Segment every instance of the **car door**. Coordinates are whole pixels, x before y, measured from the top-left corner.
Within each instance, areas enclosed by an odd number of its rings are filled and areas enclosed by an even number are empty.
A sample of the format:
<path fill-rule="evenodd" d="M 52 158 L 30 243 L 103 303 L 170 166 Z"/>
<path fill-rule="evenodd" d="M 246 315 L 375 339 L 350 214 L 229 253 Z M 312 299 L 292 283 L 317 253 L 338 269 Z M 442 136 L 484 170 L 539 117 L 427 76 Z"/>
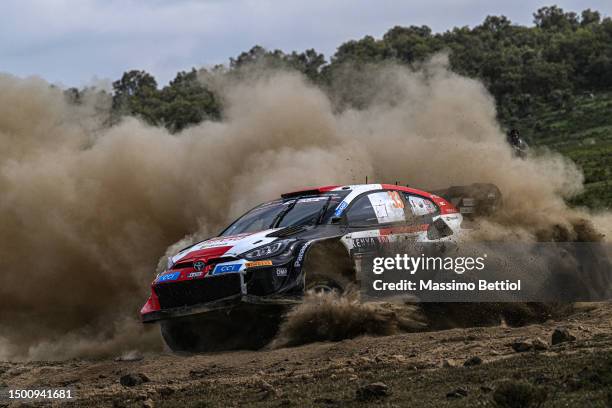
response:
<path fill-rule="evenodd" d="M 411 223 L 418 232 L 417 242 L 429 242 L 452 241 L 458 238 L 457 232 L 460 230 L 461 218 L 460 214 L 447 214 L 443 215 L 437 204 L 431 199 L 416 194 L 405 192 L 401 192 L 402 196 L 407 204 L 406 207 L 412 214 L 412 219 Z"/>
<path fill-rule="evenodd" d="M 406 203 L 402 197 L 397 191 L 380 190 L 366 193 L 354 199 L 345 212 L 343 222 L 346 226 L 348 232 L 342 238 L 343 243 L 353 256 L 378 251 L 394 241 L 393 230 L 404 227 L 411 213 L 406 211 Z"/>
<path fill-rule="evenodd" d="M 379 251 L 394 243 L 409 240 L 421 242 L 429 241 L 427 231 L 434 219 L 439 216 L 440 211 L 436 204 L 428 198 L 406 192 L 391 190 L 383 190 L 365 193 L 355 199 L 347 209 L 344 220 L 348 233 L 343 236 L 342 240 L 352 256 Z"/>

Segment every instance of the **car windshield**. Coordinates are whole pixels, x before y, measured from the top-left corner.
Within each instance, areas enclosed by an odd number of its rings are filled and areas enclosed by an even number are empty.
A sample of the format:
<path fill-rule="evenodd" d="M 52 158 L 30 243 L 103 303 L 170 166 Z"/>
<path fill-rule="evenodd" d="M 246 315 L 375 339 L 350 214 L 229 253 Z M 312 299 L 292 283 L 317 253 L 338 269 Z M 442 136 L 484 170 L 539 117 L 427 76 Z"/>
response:
<path fill-rule="evenodd" d="M 261 231 L 272 228 L 282 228 L 291 226 L 316 224 L 320 222 L 321 224 L 329 223 L 334 209 L 341 201 L 346 194 L 325 194 L 320 196 L 308 197 L 299 197 L 282 201 L 280 200 L 260 205 L 242 216 L 221 233 L 220 236 L 227 236 Z"/>

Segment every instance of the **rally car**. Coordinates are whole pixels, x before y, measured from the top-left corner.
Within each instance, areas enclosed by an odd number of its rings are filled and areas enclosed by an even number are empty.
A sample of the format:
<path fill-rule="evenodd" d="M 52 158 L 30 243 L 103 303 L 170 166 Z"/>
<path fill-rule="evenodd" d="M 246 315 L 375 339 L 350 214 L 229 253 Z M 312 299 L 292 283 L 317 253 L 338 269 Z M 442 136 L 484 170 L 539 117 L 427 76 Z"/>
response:
<path fill-rule="evenodd" d="M 360 254 L 402 240 L 411 239 L 422 242 L 451 240 L 461 234 L 463 219 L 472 217 L 475 213 L 488 211 L 500 202 L 500 193 L 495 186 L 482 184 L 465 187 L 455 187 L 433 194 L 413 188 L 387 184 L 364 184 L 360 185 L 327 186 L 284 194 L 279 199 L 259 205 L 240 217 L 217 236 L 189 246 L 168 259 L 166 270 L 158 275 L 152 284 L 151 295 L 141 311 L 143 323 L 160 322 L 162 335 L 167 345 L 174 351 L 204 351 L 233 348 L 240 339 L 249 339 L 246 347 L 257 348 L 276 330 L 283 308 L 300 302 L 306 291 L 343 291 L 360 281 Z"/>

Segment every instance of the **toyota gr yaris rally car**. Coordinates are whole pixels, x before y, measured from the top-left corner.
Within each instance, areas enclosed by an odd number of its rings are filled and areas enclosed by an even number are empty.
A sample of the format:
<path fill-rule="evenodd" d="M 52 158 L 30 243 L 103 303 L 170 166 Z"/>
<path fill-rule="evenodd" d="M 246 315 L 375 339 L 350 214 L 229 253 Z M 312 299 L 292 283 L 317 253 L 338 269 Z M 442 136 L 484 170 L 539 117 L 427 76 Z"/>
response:
<path fill-rule="evenodd" d="M 216 237 L 191 245 L 168 259 L 167 269 L 158 275 L 152 284 L 151 296 L 140 312 L 144 323 L 160 321 L 162 335 L 167 345 L 174 351 L 203 351 L 246 346 L 239 338 L 248 339 L 246 347 L 257 348 L 276 330 L 283 308 L 300 301 L 306 291 L 343 291 L 360 280 L 360 255 L 370 250 L 407 238 L 422 242 L 448 240 L 460 234 L 463 217 L 493 207 L 499 200 L 499 189 L 490 185 L 473 185 L 468 188 L 456 187 L 433 194 L 407 187 L 384 184 L 329 186 L 283 194 L 281 198 L 255 207 L 230 225 Z M 481 197 L 477 201 L 469 194 Z"/>

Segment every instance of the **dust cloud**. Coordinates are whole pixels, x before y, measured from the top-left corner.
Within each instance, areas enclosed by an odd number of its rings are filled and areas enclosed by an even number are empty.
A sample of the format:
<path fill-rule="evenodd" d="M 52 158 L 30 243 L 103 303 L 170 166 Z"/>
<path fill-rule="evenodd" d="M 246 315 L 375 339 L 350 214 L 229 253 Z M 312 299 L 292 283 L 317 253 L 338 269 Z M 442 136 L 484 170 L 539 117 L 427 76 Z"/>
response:
<path fill-rule="evenodd" d="M 339 106 L 337 89 L 322 90 L 294 72 L 271 71 L 214 82 L 225 106 L 222 122 L 204 122 L 174 135 L 131 117 L 112 126 L 104 125 L 109 109 L 94 93 L 78 106 L 67 102 L 61 90 L 41 80 L 0 75 L 0 305 L 0 359 L 52 359 L 115 354 L 134 349 L 146 350 L 160 347 L 154 327 L 145 331 L 137 321 L 139 308 L 146 300 L 158 261 L 171 244 L 212 236 L 233 218 L 259 202 L 277 197 L 281 192 L 312 185 L 362 183 L 367 175 L 371 181 L 408 184 L 428 189 L 478 181 L 498 184 L 506 203 L 497 218 L 489 221 L 489 230 L 535 239 L 540 231 L 557 224 L 573 235 L 575 221 L 590 216 L 585 212 L 568 209 L 562 200 L 582 190 L 582 173 L 564 157 L 549 152 L 523 161 L 513 157 L 497 121 L 493 100 L 480 82 L 449 72 L 447 57 L 441 54 L 414 70 L 389 64 L 361 70 L 357 81 L 350 71 L 337 83 L 347 85 L 341 91 L 360 96 L 359 109 Z"/>

